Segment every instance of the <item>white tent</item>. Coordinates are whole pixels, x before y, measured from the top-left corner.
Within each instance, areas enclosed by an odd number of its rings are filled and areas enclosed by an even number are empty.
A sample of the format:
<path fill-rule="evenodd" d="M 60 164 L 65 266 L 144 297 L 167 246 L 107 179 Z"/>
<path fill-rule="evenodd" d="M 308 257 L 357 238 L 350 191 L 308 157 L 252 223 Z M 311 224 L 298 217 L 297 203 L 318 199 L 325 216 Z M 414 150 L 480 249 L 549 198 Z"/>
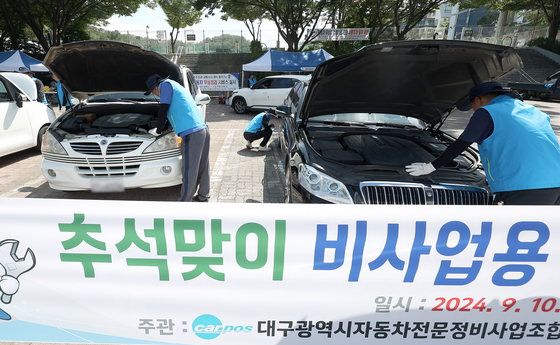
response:
<path fill-rule="evenodd" d="M 35 72 L 46 72 L 50 71 L 42 64 L 42 61 L 33 58 L 18 50 L 16 51 L 4 52 L 0 53 L 0 71 L 13 71 L 17 72 L 20 67 L 26 67 Z"/>
<path fill-rule="evenodd" d="M 264 71 L 268 72 L 272 71 L 283 72 L 294 72 L 313 71 L 318 64 L 334 57 L 323 49 L 318 49 L 318 50 L 299 52 L 286 52 L 270 50 L 254 61 L 243 65 L 243 71 Z"/>

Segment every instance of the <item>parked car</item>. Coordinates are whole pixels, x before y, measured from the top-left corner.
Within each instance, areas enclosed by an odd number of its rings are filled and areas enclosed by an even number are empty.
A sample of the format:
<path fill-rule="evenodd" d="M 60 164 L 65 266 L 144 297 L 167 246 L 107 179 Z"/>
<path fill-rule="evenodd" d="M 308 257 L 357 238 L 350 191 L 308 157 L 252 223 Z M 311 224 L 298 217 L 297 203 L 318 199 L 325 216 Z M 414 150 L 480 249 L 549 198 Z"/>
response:
<path fill-rule="evenodd" d="M 50 69 L 73 96 L 80 99 L 80 103 L 60 116 L 48 129 L 43 141 L 41 169 L 51 188 L 65 191 L 88 190 L 104 192 L 121 191 L 127 188 L 155 188 L 176 185 L 182 183 L 180 141 L 170 125 L 156 138 L 147 132 L 157 126 L 157 115 L 159 107 L 159 98 L 154 95 L 145 96 L 146 80 L 151 74 L 157 73 L 176 81 L 185 86 L 193 96 L 203 117 L 210 99 L 208 95 L 202 94 L 191 71 L 184 66 L 178 66 L 161 54 L 135 46 L 116 42 L 93 41 L 71 43 L 51 48 L 44 59 L 44 64 Z"/>
<path fill-rule="evenodd" d="M 560 88 L 558 87 L 560 83 L 560 70 L 551 75 L 546 78 L 543 83 L 533 82 L 535 83 L 527 82 L 510 82 L 506 85 L 521 94 L 523 98 L 527 100 L 533 98 L 538 98 L 541 100 L 546 101 L 550 99 L 560 99 Z"/>
<path fill-rule="evenodd" d="M 309 80 L 311 75 L 277 75 L 263 78 L 257 82 L 250 88 L 244 88 L 233 91 L 230 100 L 230 104 L 237 114 L 241 114 L 251 110 L 264 110 L 281 105 L 293 86 L 298 81 Z"/>
<path fill-rule="evenodd" d="M 37 97 L 37 91 L 35 83 L 28 75 L 11 72 L 0 73 L 0 124 L 0 157 L 13 153 L 31 148 L 36 148 L 40 150 L 43 136 L 47 128 L 55 119 L 55 112 L 45 104 L 34 101 Z"/>
<path fill-rule="evenodd" d="M 298 82 L 290 92 L 284 105 L 278 108 L 288 114 L 283 116 L 279 143 L 284 164 L 286 202 L 369 204 L 487 205 L 491 198 L 477 150 L 470 148 L 450 163 L 429 175 L 414 177 L 405 172 L 405 165 L 417 162 L 430 162 L 440 155 L 455 138 L 439 129 L 445 119 L 455 108 L 456 102 L 467 96 L 471 87 L 481 82 L 494 80 L 507 76 L 522 67 L 522 61 L 512 48 L 502 46 L 462 41 L 400 41 L 367 46 L 356 52 L 333 58 L 319 65 L 309 82 Z"/>

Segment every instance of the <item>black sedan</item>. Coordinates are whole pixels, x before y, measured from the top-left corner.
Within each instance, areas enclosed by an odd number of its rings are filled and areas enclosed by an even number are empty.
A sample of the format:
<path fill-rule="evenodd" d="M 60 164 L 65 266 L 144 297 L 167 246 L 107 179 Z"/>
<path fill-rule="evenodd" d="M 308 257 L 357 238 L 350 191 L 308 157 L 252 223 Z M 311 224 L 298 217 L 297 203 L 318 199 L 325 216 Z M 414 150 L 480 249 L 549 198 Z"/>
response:
<path fill-rule="evenodd" d="M 370 204 L 487 205 L 491 197 L 477 151 L 471 147 L 446 166 L 427 176 L 412 177 L 405 170 L 405 166 L 415 162 L 430 162 L 440 155 L 455 138 L 441 131 L 440 127 L 448 115 L 456 109 L 455 104 L 468 95 L 470 88 L 482 82 L 498 80 L 523 67 L 521 59 L 510 47 L 463 41 L 400 41 L 367 46 L 356 52 L 331 59 L 319 65 L 310 81 L 297 83 L 290 92 L 283 106 L 277 107 L 286 113 L 282 120 L 280 143 L 285 171 L 285 202 Z"/>

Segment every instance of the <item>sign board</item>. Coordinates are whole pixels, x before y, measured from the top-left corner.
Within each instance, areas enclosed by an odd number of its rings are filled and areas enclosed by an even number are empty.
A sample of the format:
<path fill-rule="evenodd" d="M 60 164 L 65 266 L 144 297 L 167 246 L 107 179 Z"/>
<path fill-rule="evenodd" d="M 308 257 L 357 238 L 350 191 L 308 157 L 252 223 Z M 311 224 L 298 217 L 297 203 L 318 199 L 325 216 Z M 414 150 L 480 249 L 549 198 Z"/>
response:
<path fill-rule="evenodd" d="M 233 74 L 194 74 L 195 78 L 198 85 L 202 91 L 231 91 L 235 90 L 239 88 L 239 74 L 235 73 Z"/>
<path fill-rule="evenodd" d="M 316 30 L 307 29 L 307 36 L 319 34 L 313 41 L 350 41 L 369 40 L 369 34 L 371 29 L 367 28 L 346 28 L 342 29 L 330 29 Z"/>
<path fill-rule="evenodd" d="M 467 37 L 472 37 L 473 35 L 473 30 L 471 29 L 465 29 L 464 32 L 464 36 Z"/>
<path fill-rule="evenodd" d="M 309 205 L 247 204 L 69 200 L 0 198 L 0 339 L 5 342 L 228 345 L 309 344 L 370 344 L 374 342 L 413 344 L 438 341 L 447 344 L 548 344 L 560 340 L 560 251 L 560 220 L 557 207 Z"/>
<path fill-rule="evenodd" d="M 186 37 L 187 37 L 187 41 L 195 41 L 196 37 L 196 35 L 194 34 L 187 34 Z"/>

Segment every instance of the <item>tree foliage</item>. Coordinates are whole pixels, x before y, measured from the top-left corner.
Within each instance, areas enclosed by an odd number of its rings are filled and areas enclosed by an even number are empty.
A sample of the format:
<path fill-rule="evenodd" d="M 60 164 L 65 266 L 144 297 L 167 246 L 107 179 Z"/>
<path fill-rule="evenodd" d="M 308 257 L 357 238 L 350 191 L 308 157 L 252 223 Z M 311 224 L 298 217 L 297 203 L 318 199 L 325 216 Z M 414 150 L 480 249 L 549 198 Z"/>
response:
<path fill-rule="evenodd" d="M 194 8 L 194 0 L 158 0 L 158 2 L 165 14 L 167 18 L 166 20 L 172 29 L 170 35 L 172 53 L 175 53 L 175 44 L 177 40 L 180 29 L 199 23 L 202 19 L 203 12 L 199 11 Z"/>
<path fill-rule="evenodd" d="M 98 0 L 94 1 L 78 0 L 68 0 L 64 1 L 54 0 L 4 0 L 3 7 L 9 7 L 18 19 L 30 27 L 44 51 L 47 52 L 51 45 L 59 45 L 67 41 L 65 37 L 69 29 L 77 32 L 81 31 L 84 32 L 87 25 L 94 24 L 107 19 L 114 15 L 132 15 L 137 11 L 140 5 L 147 2 L 147 0 Z M 49 44 L 49 34 L 51 39 Z"/>
<path fill-rule="evenodd" d="M 274 22 L 278 30 L 280 35 L 288 45 L 288 51 L 301 51 L 306 44 L 311 41 L 314 37 L 307 34 L 307 28 L 315 29 L 322 28 L 320 24 L 322 19 L 328 18 L 329 14 L 326 10 L 328 6 L 333 0 L 222 0 L 218 2 L 211 0 L 196 0 L 196 6 L 200 9 L 206 9 L 208 14 L 211 15 L 215 9 L 230 10 L 236 6 L 244 8 L 254 6 L 264 11 L 266 18 Z"/>

